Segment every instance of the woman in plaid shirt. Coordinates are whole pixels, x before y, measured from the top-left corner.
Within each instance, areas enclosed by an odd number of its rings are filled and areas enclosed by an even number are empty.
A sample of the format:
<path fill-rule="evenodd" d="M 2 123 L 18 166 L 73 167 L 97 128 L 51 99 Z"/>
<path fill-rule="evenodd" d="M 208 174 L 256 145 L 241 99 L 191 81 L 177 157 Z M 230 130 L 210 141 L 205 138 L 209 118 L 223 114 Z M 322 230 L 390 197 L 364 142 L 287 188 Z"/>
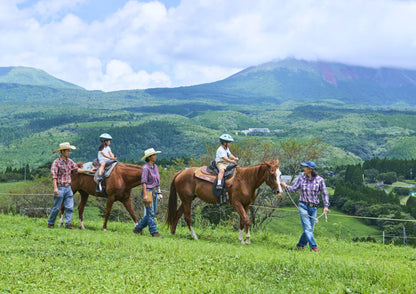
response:
<path fill-rule="evenodd" d="M 298 178 L 296 182 L 292 187 L 283 182 L 281 183 L 289 192 L 293 193 L 300 189 L 300 195 L 298 208 L 303 229 L 303 232 L 297 245 L 297 249 L 303 250 L 308 243 L 311 250 L 315 252 L 319 252 L 313 234 L 314 227 L 317 214 L 317 207 L 319 203 L 319 195 L 320 193 L 324 204 L 324 213 L 327 214 L 329 205 L 329 196 L 324 179 L 316 173 L 316 164 L 312 161 L 308 161 L 300 165 L 303 167 L 304 174 Z"/>
<path fill-rule="evenodd" d="M 156 223 L 154 219 L 156 211 L 157 205 L 157 200 L 159 195 L 161 198 L 160 189 L 160 177 L 157 165 L 155 163 L 157 159 L 157 154 L 162 152 L 160 151 L 156 151 L 152 148 L 148 148 L 150 149 L 145 150 L 144 155 L 141 160 L 145 160 L 147 162 L 142 167 L 141 181 L 142 185 L 143 197 L 143 201 L 145 205 L 145 212 L 144 216 L 140 222 L 136 225 L 133 231 L 134 233 L 142 235 L 143 234 L 142 230 L 148 226 L 150 234 L 154 237 L 163 238 L 158 232 Z"/>

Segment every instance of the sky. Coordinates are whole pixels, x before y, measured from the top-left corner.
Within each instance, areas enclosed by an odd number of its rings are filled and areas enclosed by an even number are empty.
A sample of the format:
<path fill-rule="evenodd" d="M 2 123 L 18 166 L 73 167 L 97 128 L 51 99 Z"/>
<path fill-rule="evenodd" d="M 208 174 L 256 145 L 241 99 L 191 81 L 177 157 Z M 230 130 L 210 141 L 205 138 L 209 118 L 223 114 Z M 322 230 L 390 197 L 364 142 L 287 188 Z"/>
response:
<path fill-rule="evenodd" d="M 248 67 L 289 57 L 307 60 L 324 60 L 371 67 L 395 67 L 416 69 L 416 0 L 192 0 L 16 0 L 0 0 L 0 67 L 13 66 L 26 66 L 41 69 L 54 76 L 90 90 L 114 91 L 119 90 L 185 86 L 218 81 Z"/>

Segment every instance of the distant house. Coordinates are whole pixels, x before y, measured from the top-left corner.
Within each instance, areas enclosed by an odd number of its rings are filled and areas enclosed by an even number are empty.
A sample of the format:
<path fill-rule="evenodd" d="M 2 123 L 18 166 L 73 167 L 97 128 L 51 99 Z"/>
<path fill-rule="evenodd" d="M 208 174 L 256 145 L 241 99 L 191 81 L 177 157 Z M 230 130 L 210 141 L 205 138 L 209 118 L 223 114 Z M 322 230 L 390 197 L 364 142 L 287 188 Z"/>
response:
<path fill-rule="evenodd" d="M 267 128 L 250 128 L 247 130 L 243 130 L 239 132 L 246 135 L 250 134 L 259 133 L 261 134 L 270 133 L 270 130 Z"/>

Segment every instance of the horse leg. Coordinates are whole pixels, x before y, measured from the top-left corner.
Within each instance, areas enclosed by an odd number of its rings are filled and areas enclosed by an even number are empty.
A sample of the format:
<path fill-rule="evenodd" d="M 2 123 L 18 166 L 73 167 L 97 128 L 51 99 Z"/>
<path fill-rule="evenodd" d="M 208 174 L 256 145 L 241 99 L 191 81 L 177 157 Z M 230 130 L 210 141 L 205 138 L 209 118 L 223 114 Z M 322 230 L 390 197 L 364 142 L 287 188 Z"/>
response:
<path fill-rule="evenodd" d="M 78 206 L 79 216 L 80 223 L 79 226 L 80 229 L 85 229 L 83 222 L 83 217 L 84 209 L 86 205 L 88 200 L 89 194 L 83 191 L 79 191 L 79 192 L 81 196 L 81 200 Z"/>
<path fill-rule="evenodd" d="M 65 209 L 63 204 L 62 202 L 61 209 L 61 215 L 60 220 L 58 226 L 61 227 L 63 226 L 64 222 L 65 213 Z"/>
<path fill-rule="evenodd" d="M 183 204 L 184 217 L 190 231 L 191 235 L 194 240 L 196 240 L 198 239 L 196 234 L 192 226 L 191 209 L 191 201 L 185 203 L 185 206 L 183 201 L 181 205 L 182 207 Z"/>
<path fill-rule="evenodd" d="M 176 213 L 176 215 L 173 225 L 171 227 L 171 234 L 175 234 L 177 225 L 179 220 L 182 216 L 184 211 L 183 206 L 182 202 L 178 209 Z"/>
<path fill-rule="evenodd" d="M 244 241 L 244 228 L 246 228 L 246 236 L 250 237 L 248 229 L 249 227 L 250 222 L 247 216 L 246 210 L 245 209 L 241 203 L 241 202 L 232 201 L 231 205 L 236 211 L 239 215 L 240 217 L 240 228 L 238 240 L 239 240 L 241 244 L 250 244 L 250 240 L 248 238 L 248 243 Z"/>
<path fill-rule="evenodd" d="M 248 222 L 249 223 L 245 222 L 246 228 L 246 239 L 245 244 L 249 245 L 251 244 L 250 237 L 250 224 L 249 219 L 247 215 L 248 210 L 249 206 L 246 206 L 245 209 L 245 214 Z"/>
<path fill-rule="evenodd" d="M 103 230 L 106 231 L 107 229 L 107 223 L 109 218 L 113 203 L 114 203 L 114 197 L 110 197 L 108 198 L 107 199 L 106 206 L 105 221 L 104 219 Z"/>
<path fill-rule="evenodd" d="M 130 193 L 127 198 L 122 202 L 131 217 L 133 221 L 135 226 L 139 225 L 138 224 L 138 221 L 135 214 L 132 203 L 130 196 Z"/>

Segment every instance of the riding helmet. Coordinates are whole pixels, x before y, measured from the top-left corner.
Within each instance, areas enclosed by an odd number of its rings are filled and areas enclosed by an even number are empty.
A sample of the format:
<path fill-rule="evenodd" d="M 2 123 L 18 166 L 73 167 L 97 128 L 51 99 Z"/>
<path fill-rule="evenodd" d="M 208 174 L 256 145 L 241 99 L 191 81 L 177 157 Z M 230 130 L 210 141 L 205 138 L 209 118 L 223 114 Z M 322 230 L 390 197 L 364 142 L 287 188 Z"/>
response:
<path fill-rule="evenodd" d="M 101 134 L 99 138 L 100 138 L 100 141 L 112 140 L 111 134 L 110 136 L 108 133 L 104 133 L 102 134 Z"/>

